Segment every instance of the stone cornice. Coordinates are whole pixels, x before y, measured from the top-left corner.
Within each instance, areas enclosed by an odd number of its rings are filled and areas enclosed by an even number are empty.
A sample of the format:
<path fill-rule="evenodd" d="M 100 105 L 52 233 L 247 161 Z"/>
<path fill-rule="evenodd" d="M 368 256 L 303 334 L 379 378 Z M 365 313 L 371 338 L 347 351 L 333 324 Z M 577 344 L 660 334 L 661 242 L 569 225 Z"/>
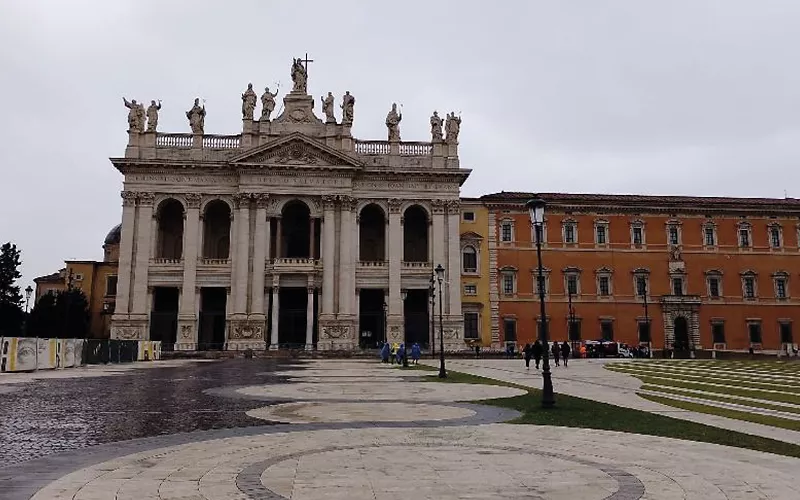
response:
<path fill-rule="evenodd" d="M 661 206 L 644 204 L 632 206 L 609 204 L 589 204 L 548 202 L 547 210 L 551 213 L 556 212 L 598 213 L 609 214 L 621 214 L 642 216 L 646 214 L 667 215 L 677 214 L 696 215 L 702 216 L 708 214 L 730 216 L 737 216 L 745 213 L 755 215 L 775 215 L 779 214 L 793 217 L 800 216 L 800 207 L 795 209 L 783 206 L 771 206 L 748 207 L 744 205 L 738 208 L 716 207 L 691 204 L 681 205 L 669 205 Z M 528 213 L 524 202 L 506 201 L 487 201 L 483 204 L 490 209 L 512 210 L 522 213 Z"/>

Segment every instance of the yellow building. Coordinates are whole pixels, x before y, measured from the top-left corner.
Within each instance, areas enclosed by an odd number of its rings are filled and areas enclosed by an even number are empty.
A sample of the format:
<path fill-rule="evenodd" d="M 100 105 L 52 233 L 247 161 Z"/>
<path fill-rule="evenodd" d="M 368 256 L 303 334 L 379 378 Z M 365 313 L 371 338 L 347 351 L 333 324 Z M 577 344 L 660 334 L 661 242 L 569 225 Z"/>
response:
<path fill-rule="evenodd" d="M 465 341 L 469 344 L 484 347 L 499 347 L 499 330 L 492 322 L 492 318 L 497 316 L 491 311 L 490 290 L 491 281 L 490 251 L 488 247 L 489 239 L 489 211 L 478 198 L 461 198 L 460 240 L 462 261 L 461 276 L 462 310 L 464 315 Z"/>
<path fill-rule="evenodd" d="M 36 302 L 44 295 L 67 289 L 68 286 L 81 290 L 86 297 L 89 304 L 90 318 L 89 338 L 109 338 L 110 317 L 114 310 L 117 285 L 117 274 L 121 225 L 119 225 L 111 229 L 106 237 L 103 245 L 104 255 L 103 261 L 88 261 L 78 260 L 66 261 L 64 268 L 55 273 L 34 279 L 36 286 Z"/>

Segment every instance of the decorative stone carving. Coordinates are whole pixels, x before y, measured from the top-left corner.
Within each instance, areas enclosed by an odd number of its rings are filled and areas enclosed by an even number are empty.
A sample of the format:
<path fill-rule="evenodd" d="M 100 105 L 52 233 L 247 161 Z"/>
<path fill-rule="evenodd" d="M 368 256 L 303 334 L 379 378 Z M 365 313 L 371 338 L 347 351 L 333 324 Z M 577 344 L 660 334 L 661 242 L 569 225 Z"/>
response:
<path fill-rule="evenodd" d="M 445 203 L 447 210 L 448 214 L 459 214 L 460 212 L 460 208 L 461 204 L 460 200 L 447 200 Z"/>
<path fill-rule="evenodd" d="M 446 209 L 447 203 L 445 200 L 435 199 L 437 200 L 431 200 L 432 214 L 444 214 Z"/>
<path fill-rule="evenodd" d="M 351 95 L 349 91 L 347 91 L 343 97 L 343 102 L 341 106 L 340 106 L 343 111 L 342 125 L 352 125 L 353 121 L 355 98 Z"/>
<path fill-rule="evenodd" d="M 200 204 L 202 199 L 201 195 L 197 193 L 188 193 L 184 195 L 188 210 L 189 209 L 199 209 Z"/>
<path fill-rule="evenodd" d="M 141 332 L 140 328 L 136 327 L 124 326 L 126 327 L 116 327 L 116 338 L 124 340 L 137 340 L 141 338 Z"/>
<path fill-rule="evenodd" d="M 128 120 L 129 132 L 138 132 L 140 133 L 144 131 L 145 119 L 145 111 L 143 105 L 134 99 L 129 102 L 124 96 L 123 98 L 124 105 L 129 109 Z"/>
<path fill-rule="evenodd" d="M 324 115 L 325 113 L 326 118 L 325 122 L 329 124 L 336 124 L 336 119 L 334 113 L 334 98 L 331 92 L 328 92 L 327 97 L 321 97 L 322 107 Z"/>
<path fill-rule="evenodd" d="M 137 196 L 136 192 L 126 191 L 121 191 L 120 195 L 123 201 L 123 206 L 134 206 L 136 202 Z"/>
<path fill-rule="evenodd" d="M 141 206 L 153 206 L 155 198 L 155 193 L 138 192 L 137 195 L 138 204 Z"/>
<path fill-rule="evenodd" d="M 680 248 L 677 246 L 672 246 L 670 249 L 669 258 L 671 262 L 678 262 L 682 261 L 682 254 Z"/>
<path fill-rule="evenodd" d="M 402 112 L 398 113 L 397 110 L 397 104 L 393 102 L 391 110 L 387 115 L 385 122 L 388 130 L 388 140 L 391 141 L 396 142 L 400 141 L 400 132 L 399 125 L 402 119 Z"/>
<path fill-rule="evenodd" d="M 276 103 L 275 102 L 275 98 L 278 94 L 277 90 L 274 94 L 270 92 L 269 87 L 265 87 L 265 92 L 261 95 L 262 111 L 260 121 L 269 121 L 271 113 L 274 111 Z"/>
<path fill-rule="evenodd" d="M 193 134 L 204 134 L 204 120 L 206 115 L 206 111 L 204 105 L 200 106 L 200 98 L 195 98 L 193 106 L 186 114 L 188 120 Z"/>
<path fill-rule="evenodd" d="M 345 326 L 333 325 L 328 326 L 323 326 L 323 338 L 333 339 L 346 338 L 349 336 L 349 327 Z"/>
<path fill-rule="evenodd" d="M 180 335 L 181 339 L 187 340 L 192 338 L 193 329 L 192 325 L 181 325 Z"/>
<path fill-rule="evenodd" d="M 389 213 L 393 213 L 397 214 L 401 213 L 401 211 L 403 200 L 397 199 L 389 199 L 388 202 Z"/>
<path fill-rule="evenodd" d="M 335 208 L 336 196 L 334 195 L 323 195 L 322 198 L 321 196 L 324 210 L 332 210 Z"/>
<path fill-rule="evenodd" d="M 462 120 L 460 116 L 458 117 L 455 116 L 455 112 L 452 112 L 447 115 L 446 128 L 446 142 L 449 144 L 458 144 L 458 137 L 460 130 L 460 125 Z"/>
<path fill-rule="evenodd" d="M 242 322 L 240 323 L 233 323 L 231 330 L 230 337 L 232 340 L 241 339 L 264 339 L 263 331 L 263 327 L 260 323 L 252 322 Z"/>
<path fill-rule="evenodd" d="M 338 198 L 342 211 L 348 210 L 352 211 L 356 208 L 357 202 L 355 198 L 345 195 L 339 195 Z"/>
<path fill-rule="evenodd" d="M 431 128 L 432 142 L 439 143 L 443 141 L 443 133 L 442 128 L 443 122 L 442 118 L 438 116 L 438 111 L 434 111 L 430 119 Z"/>
<path fill-rule="evenodd" d="M 443 332 L 443 337 L 446 339 L 458 339 L 459 337 L 459 330 L 457 329 L 445 329 Z"/>
<path fill-rule="evenodd" d="M 146 112 L 147 122 L 147 132 L 156 132 L 158 123 L 159 116 L 159 112 L 161 108 L 161 101 L 156 102 L 155 100 L 151 100 L 151 103 Z"/>
<path fill-rule="evenodd" d="M 270 195 L 266 193 L 259 193 L 255 195 L 255 199 L 257 207 L 261 209 L 265 209 L 269 208 L 270 204 Z"/>
<path fill-rule="evenodd" d="M 254 112 L 257 100 L 257 96 L 252 87 L 252 83 L 248 83 L 247 90 L 242 95 L 242 116 L 244 120 L 252 120 L 254 116 Z"/>
<path fill-rule="evenodd" d="M 267 164 L 271 163 L 289 165 L 352 165 L 344 159 L 322 150 L 307 142 L 298 139 L 254 154 L 241 160 L 242 163 L 255 164 Z M 274 175 L 270 176 L 269 180 L 264 180 L 263 182 L 280 182 L 288 184 L 298 184 L 298 183 L 342 186 L 342 180 L 329 177 L 320 178 L 309 176 L 305 173 L 296 175 L 292 178 L 286 173 L 281 173 L 280 176 Z M 249 178 L 254 182 L 262 182 L 258 176 Z M 319 182 L 313 181 L 319 178 Z"/>
<path fill-rule="evenodd" d="M 233 195 L 234 206 L 238 209 L 248 207 L 249 203 L 253 196 L 252 194 L 248 193 L 237 193 Z"/>
<path fill-rule="evenodd" d="M 309 147 L 304 143 L 300 141 L 295 141 L 277 151 L 273 156 L 274 163 L 283 164 L 297 164 L 295 165 L 317 164 L 319 159 Z"/>
<path fill-rule="evenodd" d="M 293 92 L 307 94 L 307 69 L 303 65 L 304 61 L 300 58 L 294 58 L 291 70 L 291 75 L 293 82 Z"/>

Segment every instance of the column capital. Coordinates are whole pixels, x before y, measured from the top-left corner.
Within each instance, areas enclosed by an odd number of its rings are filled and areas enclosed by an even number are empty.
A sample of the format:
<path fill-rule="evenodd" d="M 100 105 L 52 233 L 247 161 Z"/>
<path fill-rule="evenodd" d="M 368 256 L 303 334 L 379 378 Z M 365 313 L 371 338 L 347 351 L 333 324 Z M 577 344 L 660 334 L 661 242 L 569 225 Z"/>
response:
<path fill-rule="evenodd" d="M 323 210 L 334 210 L 335 208 L 336 196 L 332 195 L 323 195 L 321 198 L 323 206 Z"/>
<path fill-rule="evenodd" d="M 202 195 L 198 193 L 188 193 L 183 196 L 186 202 L 187 209 L 199 209 L 202 198 Z"/>
<path fill-rule="evenodd" d="M 249 207 L 249 204 L 254 195 L 250 193 L 237 193 L 233 195 L 234 206 L 236 209 L 247 208 Z"/>
<path fill-rule="evenodd" d="M 444 203 L 446 204 L 448 214 L 456 214 L 460 213 L 460 208 L 461 204 L 460 200 L 448 200 Z"/>
<path fill-rule="evenodd" d="M 130 191 L 121 191 L 120 195 L 123 201 L 123 207 L 128 206 L 135 206 L 137 195 L 137 193 Z"/>
<path fill-rule="evenodd" d="M 401 208 L 404 200 L 398 199 L 393 198 L 388 200 L 388 206 L 390 214 L 397 214 L 401 213 Z"/>
<path fill-rule="evenodd" d="M 355 209 L 357 203 L 357 199 L 353 197 L 345 195 L 339 195 L 338 198 L 342 211 L 351 211 Z"/>
<path fill-rule="evenodd" d="M 431 200 L 432 214 L 444 214 L 448 203 L 444 200 L 438 199 L 434 199 L 436 200 Z"/>
<path fill-rule="evenodd" d="M 270 199 L 270 195 L 267 193 L 258 193 L 254 195 L 254 197 L 256 202 L 257 208 L 261 209 L 265 209 L 269 208 Z"/>
<path fill-rule="evenodd" d="M 139 205 L 140 206 L 148 206 L 152 207 L 154 204 L 155 195 L 152 193 L 140 192 L 135 194 Z"/>

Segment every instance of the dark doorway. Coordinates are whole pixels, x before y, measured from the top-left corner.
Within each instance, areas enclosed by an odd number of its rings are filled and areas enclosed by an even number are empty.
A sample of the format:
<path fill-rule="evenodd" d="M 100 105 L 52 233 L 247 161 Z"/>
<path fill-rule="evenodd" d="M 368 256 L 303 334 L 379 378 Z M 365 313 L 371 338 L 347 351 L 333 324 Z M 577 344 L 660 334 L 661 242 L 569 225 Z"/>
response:
<path fill-rule="evenodd" d="M 224 348 L 226 323 L 226 312 L 227 292 L 225 288 L 219 287 L 203 287 L 201 291 L 200 325 L 198 336 L 198 350 L 220 350 Z"/>
<path fill-rule="evenodd" d="M 368 205 L 361 211 L 359 219 L 359 236 L 360 240 L 359 251 L 359 261 L 368 262 L 385 261 L 385 245 L 386 221 L 384 213 L 380 206 L 373 203 Z"/>
<path fill-rule="evenodd" d="M 169 199 L 162 203 L 157 212 L 157 218 L 158 228 L 156 254 L 157 258 L 170 259 L 182 259 L 183 230 L 183 216 L 184 214 L 183 205 L 175 199 Z"/>
<path fill-rule="evenodd" d="M 221 200 L 212 200 L 205 208 L 203 220 L 203 257 L 211 259 L 228 259 L 230 247 L 231 211 L 227 203 Z"/>
<path fill-rule="evenodd" d="M 306 288 L 294 287 L 282 287 L 279 291 L 279 329 L 278 342 L 280 347 L 285 348 L 299 348 L 304 347 L 306 339 L 307 311 L 308 292 Z"/>
<path fill-rule="evenodd" d="M 366 289 L 362 288 L 359 292 L 359 344 L 361 348 L 378 348 L 386 339 L 385 323 L 386 321 L 384 307 L 385 299 L 385 291 L 382 289 Z"/>
<path fill-rule="evenodd" d="M 403 220 L 404 242 L 404 252 L 403 261 L 408 262 L 428 262 L 428 228 L 429 230 L 428 217 L 426 211 L 418 205 L 413 205 L 405 211 Z"/>
<path fill-rule="evenodd" d="M 688 325 L 686 318 L 679 316 L 674 319 L 674 350 L 679 351 L 688 351 L 690 348 Z"/>
<path fill-rule="evenodd" d="M 311 257 L 311 251 L 310 242 L 311 234 L 310 215 L 309 208 L 301 201 L 296 200 L 290 202 L 283 208 L 281 224 L 282 240 L 282 251 L 280 257 L 291 258 L 307 258 Z"/>
<path fill-rule="evenodd" d="M 170 287 L 155 287 L 153 290 L 153 303 L 150 320 L 150 340 L 157 341 L 162 341 L 162 350 L 172 350 L 177 337 L 177 322 L 179 303 L 179 289 Z"/>
<path fill-rule="evenodd" d="M 404 302 L 405 334 L 405 341 L 408 346 L 418 343 L 424 348 L 428 348 L 430 327 L 428 310 L 429 298 L 429 293 L 428 289 L 409 289 Z"/>

